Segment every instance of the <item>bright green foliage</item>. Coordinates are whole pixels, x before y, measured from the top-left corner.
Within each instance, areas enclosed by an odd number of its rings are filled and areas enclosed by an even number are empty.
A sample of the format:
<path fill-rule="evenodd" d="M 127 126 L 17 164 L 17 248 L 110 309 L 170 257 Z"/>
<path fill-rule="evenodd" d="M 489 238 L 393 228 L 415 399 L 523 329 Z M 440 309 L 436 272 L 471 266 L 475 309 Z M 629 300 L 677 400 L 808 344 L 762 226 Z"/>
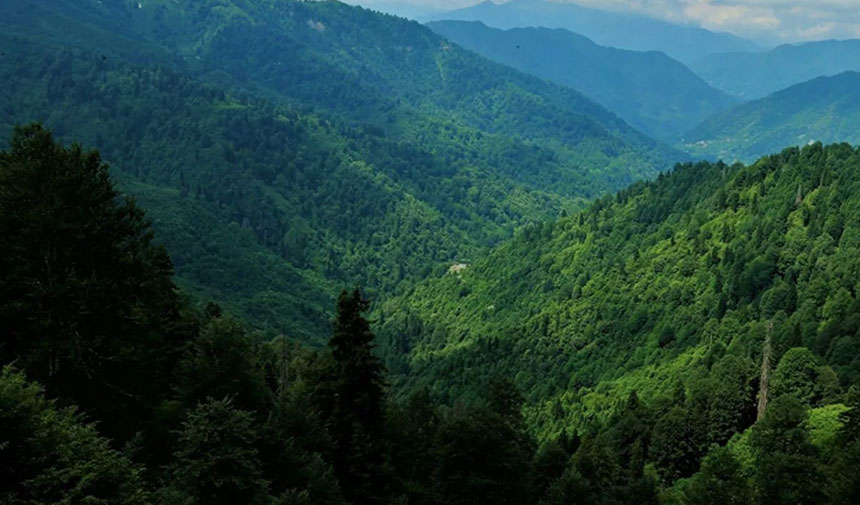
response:
<path fill-rule="evenodd" d="M 9 367 L 4 367 L 0 373 L 0 479 L 0 503 L 11 505 L 78 503 L 97 505 L 141 505 L 149 503 L 140 468 L 109 446 L 109 441 L 99 436 L 93 426 L 72 408 L 61 409 L 53 402 L 45 399 L 43 389 Z"/>
<path fill-rule="evenodd" d="M 774 504 L 850 504 L 858 495 L 853 471 L 858 458 L 857 388 L 841 391 L 858 380 L 855 358 L 841 353 L 853 347 L 857 332 L 855 288 L 857 233 L 850 218 L 853 179 L 841 171 L 856 166 L 857 152 L 846 146 L 790 150 L 752 167 L 686 166 L 654 184 L 642 185 L 554 225 L 530 229 L 502 250 L 525 252 L 528 274 L 490 283 L 499 308 L 477 313 L 469 326 L 447 328 L 439 323 L 423 336 L 422 310 L 432 306 L 434 290 L 453 282 L 462 308 L 434 312 L 451 320 L 469 315 L 469 298 L 488 289 L 477 275 L 492 276 L 495 255 L 421 287 L 427 305 L 403 305 L 404 315 L 380 310 L 384 329 L 413 329 L 388 341 L 387 353 L 422 376 L 391 376 L 395 395 L 388 397 L 385 372 L 366 313 L 371 305 L 358 289 L 340 294 L 328 349 L 312 351 L 281 337 L 262 344 L 214 303 L 196 312 L 180 303 L 167 270 L 162 285 L 174 318 L 143 334 L 131 323 L 109 340 L 113 348 L 137 352 L 109 375 L 93 367 L 91 381 L 109 379 L 152 394 L 123 397 L 126 418 L 94 399 L 86 411 L 108 437 L 103 439 L 72 410 L 59 410 L 21 375 L 6 370 L 0 378 L 3 470 L 2 499 L 11 503 L 54 503 L 70 497 L 86 503 L 144 503 L 189 504 L 370 505 L 410 502 L 419 505 L 502 503 L 645 505 L 709 502 Z M 74 209 L 82 188 L 101 187 L 112 209 L 123 209 L 97 158 L 68 191 L 48 192 L 58 208 Z M 23 131 L 43 140 L 18 149 L 14 169 L 81 156 L 79 150 L 62 148 L 38 127 Z M 98 236 L 117 227 L 102 211 L 80 216 L 55 214 L 59 236 Z M 766 416 L 754 424 L 764 337 L 770 333 L 775 367 Z M 88 295 L 123 283 L 115 270 L 99 270 L 79 299 L 82 317 L 101 310 Z M 62 404 L 88 400 L 90 381 L 71 381 L 48 390 Z M 561 243 L 565 262 L 591 276 L 568 293 L 563 283 L 571 273 L 547 260 Z M 4 233 L 28 238 L 40 220 L 6 217 Z M 576 328 L 577 346 L 553 348 L 562 322 Z M 503 305 L 507 283 L 532 283 L 528 296 Z M 110 300 L 121 313 L 146 314 L 138 298 Z M 574 384 L 546 390 L 566 358 Z M 15 272 L 39 271 L 43 257 L 18 255 Z M 43 320 L 40 325 L 16 327 L 19 342 L 37 342 Z M 58 293 L 77 287 L 79 276 L 65 275 L 51 286 Z M 40 283 L 14 285 L 25 301 L 43 292 Z M 38 363 L 41 347 L 18 349 L 20 363 Z M 94 331 L 71 342 L 85 348 L 102 342 Z M 0 192 L 6 196 L 28 186 L 3 178 Z M 488 327 L 499 337 L 470 343 L 469 338 Z M 15 314 L 17 297 L 0 303 L 3 314 Z M 100 248 L 127 247 L 136 241 L 103 241 Z M 557 320 L 534 302 L 562 312 Z M 121 256 L 141 268 L 147 266 L 133 255 Z M 421 361 L 432 343 L 434 363 Z M 751 241 L 739 238 L 766 234 L 770 240 Z M 514 337 L 536 337 L 530 348 Z M 165 375 L 139 377 L 140 368 Z M 678 261 L 675 267 L 650 248 Z M 128 448 L 128 458 L 108 446 Z M 121 420 L 125 430 L 106 429 Z M 801 398 L 818 408 L 809 413 Z M 144 240 L 139 247 L 159 253 Z M 147 381 L 171 385 L 162 390 Z"/>
<path fill-rule="evenodd" d="M 654 183 L 636 185 L 612 198 L 603 198 L 586 212 L 556 222 L 527 228 L 519 236 L 461 272 L 428 281 L 397 301 L 383 306 L 383 347 L 410 371 L 407 380 L 456 397 L 482 378 L 498 373 L 514 378 L 525 394 L 529 423 L 543 434 L 557 433 L 564 422 L 586 426 L 614 411 L 632 389 L 646 401 L 670 395 L 678 380 L 692 385 L 726 354 L 737 362 L 712 370 L 714 380 L 700 388 L 707 404 L 695 408 L 708 413 L 710 442 L 724 443 L 734 431 L 750 425 L 749 412 L 754 406 L 763 342 L 771 319 L 776 352 L 785 352 L 795 341 L 812 350 L 843 384 L 853 384 L 860 368 L 852 349 L 858 345 L 858 305 L 855 295 L 860 264 L 856 252 L 860 239 L 857 216 L 860 151 L 847 145 L 822 146 L 818 144 L 764 158 L 751 166 L 700 163 L 680 166 Z M 778 296 L 792 301 L 775 310 L 762 304 Z M 562 413 L 552 406 L 556 399 L 561 403 Z"/>
<path fill-rule="evenodd" d="M 793 396 L 807 407 L 820 406 L 835 401 L 834 390 L 838 392 L 838 384 L 833 384 L 836 380 L 832 370 L 825 366 L 819 366 L 818 361 L 809 349 L 804 347 L 789 349 L 782 357 L 773 375 L 772 392 L 773 397 L 785 395 Z"/>

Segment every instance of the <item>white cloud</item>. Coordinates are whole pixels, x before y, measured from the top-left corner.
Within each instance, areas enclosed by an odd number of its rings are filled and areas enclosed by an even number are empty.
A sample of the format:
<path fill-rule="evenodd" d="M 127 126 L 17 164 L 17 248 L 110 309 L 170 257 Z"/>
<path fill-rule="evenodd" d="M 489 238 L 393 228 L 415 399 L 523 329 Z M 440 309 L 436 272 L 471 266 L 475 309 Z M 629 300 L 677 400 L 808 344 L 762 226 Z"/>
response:
<path fill-rule="evenodd" d="M 637 13 L 674 22 L 698 25 L 708 29 L 729 32 L 761 41 L 774 42 L 786 42 L 832 38 L 860 38 L 860 0 L 550 0 L 562 2 L 567 1 L 605 10 Z M 348 0 L 370 6 L 377 3 L 397 4 L 423 8 L 427 10 L 449 10 L 476 3 L 480 0 Z"/>
<path fill-rule="evenodd" d="M 829 38 L 851 38 L 860 35 L 860 0 L 574 0 L 575 2 L 599 8 L 610 6 L 615 10 L 627 10 L 663 19 L 694 24 L 710 29 L 732 32 L 739 35 L 767 41 L 796 41 Z"/>

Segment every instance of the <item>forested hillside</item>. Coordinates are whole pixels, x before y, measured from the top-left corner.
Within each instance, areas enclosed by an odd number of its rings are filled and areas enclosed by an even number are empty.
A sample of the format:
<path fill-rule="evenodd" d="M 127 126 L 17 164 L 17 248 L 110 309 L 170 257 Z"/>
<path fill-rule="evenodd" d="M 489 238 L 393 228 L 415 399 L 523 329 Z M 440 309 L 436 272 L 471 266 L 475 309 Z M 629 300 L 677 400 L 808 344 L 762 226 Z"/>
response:
<path fill-rule="evenodd" d="M 735 103 L 734 99 L 711 87 L 682 64 L 659 52 L 639 52 L 600 46 L 586 38 L 563 29 L 521 28 L 506 30 L 493 29 L 479 22 L 440 21 L 428 23 L 428 27 L 452 41 L 493 60 L 583 92 L 620 116 L 633 126 L 651 136 L 675 143 L 682 133 L 708 117 L 724 110 Z"/>
<path fill-rule="evenodd" d="M 364 315 L 371 306 L 358 290 L 340 293 L 327 348 L 312 352 L 281 337 L 261 343 L 214 303 L 195 310 L 173 286 L 167 251 L 154 244 L 144 211 L 115 191 L 97 152 L 60 145 L 39 126 L 16 129 L 8 151 L 0 152 L 0 265 L 0 320 L 7 333 L 0 351 L 0 440 L 0 496 L 4 503 L 235 504 L 523 504 L 850 504 L 858 494 L 855 469 L 860 447 L 857 279 L 856 173 L 860 168 L 860 151 L 846 145 L 789 150 L 748 167 L 702 164 L 681 166 L 654 183 L 640 184 L 556 224 L 533 228 L 486 260 L 414 292 L 426 296 L 405 322 L 386 312 L 385 333 L 404 322 L 414 326 L 395 333 L 413 339 L 413 381 L 430 387 L 407 388 L 402 382 L 389 394 L 385 367 L 373 353 L 374 329 Z M 431 335 L 413 331 L 423 320 L 436 322 Z M 527 390 L 526 418 L 518 388 L 507 376 Z"/>
<path fill-rule="evenodd" d="M 639 134 L 620 119 L 578 93 L 495 64 L 449 44 L 421 25 L 337 3 L 276 2 L 272 3 L 152 2 L 139 9 L 136 2 L 104 2 L 93 6 L 77 0 L 39 0 L 30 4 L 11 2 L 0 4 L 4 86 L 0 93 L 4 114 L 0 128 L 8 134 L 13 125 L 41 119 L 62 139 L 99 145 L 126 189 L 153 208 L 156 228 L 174 256 L 180 283 L 201 300 L 215 299 L 262 329 L 320 342 L 328 325 L 323 313 L 332 304 L 337 285 L 363 285 L 372 296 L 388 296 L 433 272 L 476 257 L 526 222 L 553 217 L 666 167 L 675 152 Z"/>
<path fill-rule="evenodd" d="M 857 127 L 860 116 L 860 72 L 846 72 L 832 77 L 821 77 L 772 94 L 768 97 L 741 105 L 708 119 L 684 135 L 686 150 L 697 155 L 732 160 L 751 161 L 767 153 L 792 145 L 802 146 L 811 142 L 860 142 L 860 131 Z"/>
<path fill-rule="evenodd" d="M 832 76 L 848 71 L 860 71 L 860 40 L 827 40 L 821 41 L 783 45 L 769 51 L 757 52 L 736 52 L 712 54 L 691 62 L 690 67 L 710 84 L 726 92 L 745 100 L 752 100 L 764 97 L 772 93 L 821 76 Z"/>
<path fill-rule="evenodd" d="M 666 417 L 654 426 L 677 431 L 694 422 L 718 423 L 718 432 L 689 432 L 681 447 L 657 446 L 645 457 L 668 482 L 691 475 L 711 443 L 724 444 L 754 421 L 762 355 L 776 371 L 771 379 L 771 395 L 798 394 L 806 408 L 830 408 L 813 416 L 835 415 L 844 391 L 860 379 L 857 288 L 860 229 L 857 225 L 859 150 L 846 144 L 827 147 L 817 144 L 764 158 L 749 166 L 700 163 L 680 166 L 654 183 L 642 183 L 599 201 L 583 214 L 526 229 L 514 240 L 464 270 L 423 284 L 383 311 L 390 366 L 411 386 L 424 385 L 441 396 L 454 398 L 485 378 L 498 374 L 513 377 L 526 394 L 529 424 L 548 439 L 571 426 L 582 428 L 610 419 L 631 393 Z M 674 433 L 661 441 L 675 445 Z M 746 458 L 744 445 L 734 457 Z"/>

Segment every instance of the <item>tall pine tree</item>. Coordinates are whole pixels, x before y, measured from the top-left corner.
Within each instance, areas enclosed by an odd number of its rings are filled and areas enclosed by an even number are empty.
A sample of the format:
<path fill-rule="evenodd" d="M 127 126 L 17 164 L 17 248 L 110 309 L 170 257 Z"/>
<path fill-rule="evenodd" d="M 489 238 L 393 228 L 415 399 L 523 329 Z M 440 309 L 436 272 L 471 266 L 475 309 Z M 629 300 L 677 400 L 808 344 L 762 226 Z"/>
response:
<path fill-rule="evenodd" d="M 359 290 L 355 289 L 351 292 L 344 291 L 340 294 L 329 347 L 333 358 L 324 390 L 324 410 L 328 412 L 328 424 L 331 435 L 337 447 L 334 460 L 335 472 L 347 500 L 356 505 L 374 504 L 381 503 L 385 496 L 385 481 L 383 477 L 384 457 L 383 439 L 385 423 L 383 409 L 385 383 L 383 364 L 373 353 L 374 339 L 369 322 L 361 315 L 369 309 L 369 301 L 364 298 Z"/>

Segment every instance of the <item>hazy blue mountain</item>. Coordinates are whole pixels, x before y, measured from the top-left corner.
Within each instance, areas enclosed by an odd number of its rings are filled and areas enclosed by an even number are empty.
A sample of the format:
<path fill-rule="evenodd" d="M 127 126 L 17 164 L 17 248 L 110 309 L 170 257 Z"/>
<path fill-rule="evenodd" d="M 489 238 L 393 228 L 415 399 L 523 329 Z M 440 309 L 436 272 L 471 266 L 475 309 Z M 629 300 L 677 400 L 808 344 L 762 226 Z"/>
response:
<path fill-rule="evenodd" d="M 784 45 L 767 52 L 712 54 L 690 63 L 690 68 L 712 85 L 740 98 L 749 100 L 763 97 L 773 92 L 822 76 L 831 76 L 848 70 L 860 70 L 860 39 L 839 41 L 833 40 L 806 43 L 797 45 Z"/>
<path fill-rule="evenodd" d="M 452 41 L 485 57 L 552 81 L 575 88 L 619 115 L 633 126 L 649 135 L 666 140 L 676 141 L 682 133 L 708 117 L 735 104 L 735 100 L 724 93 L 711 87 L 681 63 L 657 51 L 641 52 L 600 46 L 585 37 L 564 29 L 522 28 L 503 30 L 488 27 L 480 22 L 452 21 L 428 22 L 431 29 Z"/>
<path fill-rule="evenodd" d="M 682 26 L 646 17 L 602 11 L 569 3 L 550 2 L 543 0 L 515 0 L 499 5 L 488 1 L 469 7 L 427 17 L 423 21 L 453 20 L 480 21 L 492 27 L 505 29 L 519 27 L 530 27 L 564 28 L 588 37 L 600 45 L 642 51 L 657 50 L 683 62 L 689 62 L 713 53 L 757 50 L 757 46 L 753 42 L 725 33 L 717 33 L 697 27 Z"/>
<path fill-rule="evenodd" d="M 803 145 L 818 141 L 826 143 L 839 142 L 860 143 L 860 72 L 846 72 L 832 77 L 820 77 L 772 94 L 765 98 L 738 106 L 707 120 L 686 134 L 687 147 L 691 152 L 731 160 L 751 160 L 779 148 L 794 145 Z"/>

